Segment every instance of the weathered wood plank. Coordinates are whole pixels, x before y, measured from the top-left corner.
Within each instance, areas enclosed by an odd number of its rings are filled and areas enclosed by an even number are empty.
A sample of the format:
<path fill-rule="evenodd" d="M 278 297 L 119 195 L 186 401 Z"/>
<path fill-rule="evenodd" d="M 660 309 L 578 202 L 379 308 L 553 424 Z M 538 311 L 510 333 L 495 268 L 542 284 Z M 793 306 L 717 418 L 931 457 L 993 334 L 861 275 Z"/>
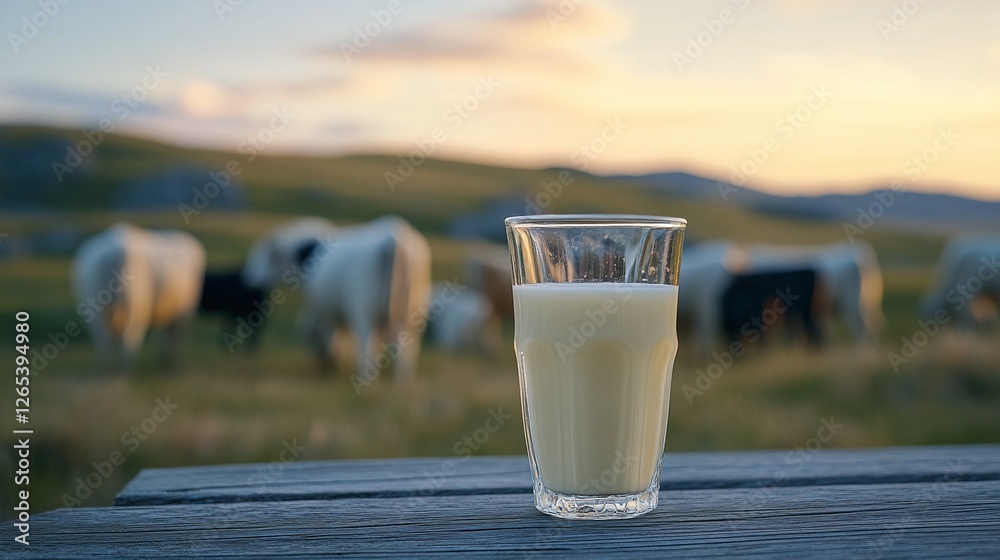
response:
<path fill-rule="evenodd" d="M 526 457 L 458 457 L 413 459 L 302 462 L 271 466 L 260 464 L 144 469 L 116 498 L 115 505 L 147 505 L 181 503 L 212 503 L 365 497 L 393 497 L 443 495 L 525 493 L 532 491 Z M 662 476 L 664 489 L 699 489 L 753 487 L 764 485 L 801 486 L 840 484 L 866 484 L 938 481 L 946 476 L 951 480 L 1000 480 L 1000 445 L 909 447 L 807 452 L 768 451 L 665 454 Z"/>
<path fill-rule="evenodd" d="M 33 517 L 30 548 L 12 544 L 11 524 L 4 524 L 0 556 L 7 558 L 97 558 L 120 557 L 167 558 L 324 557 L 410 558 L 419 557 L 559 558 L 608 556 L 637 558 L 694 557 L 896 558 L 995 557 L 1000 551 L 1000 481 L 669 491 L 664 494 L 660 509 L 644 517 L 617 522 L 563 521 L 535 512 L 529 495 L 451 496 L 410 499 L 347 498 L 335 501 L 311 500 L 278 502 L 63 509 Z"/>

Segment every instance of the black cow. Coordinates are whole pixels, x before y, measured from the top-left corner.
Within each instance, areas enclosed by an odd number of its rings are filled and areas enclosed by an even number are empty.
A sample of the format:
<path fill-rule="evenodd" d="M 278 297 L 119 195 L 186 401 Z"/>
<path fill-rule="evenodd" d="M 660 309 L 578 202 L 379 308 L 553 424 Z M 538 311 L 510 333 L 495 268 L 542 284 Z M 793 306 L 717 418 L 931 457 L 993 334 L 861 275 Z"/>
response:
<path fill-rule="evenodd" d="M 267 295 L 263 290 L 247 286 L 243 281 L 240 269 L 221 271 L 206 271 L 199 306 L 199 312 L 222 315 L 225 321 L 223 341 L 226 346 L 232 348 L 232 340 L 224 334 L 229 334 L 245 343 L 247 349 L 252 351 L 257 348 L 261 330 L 266 322 L 266 318 L 259 308 Z M 243 330 L 250 333 L 245 337 Z"/>
<path fill-rule="evenodd" d="M 721 302 L 723 328 L 730 343 L 744 340 L 751 345 L 766 337 L 773 327 L 783 324 L 790 336 L 798 329 L 804 332 L 810 345 L 815 347 L 821 345 L 823 341 L 821 309 L 825 308 L 819 302 L 824 296 L 822 287 L 814 270 L 810 269 L 735 275 L 723 294 Z"/>

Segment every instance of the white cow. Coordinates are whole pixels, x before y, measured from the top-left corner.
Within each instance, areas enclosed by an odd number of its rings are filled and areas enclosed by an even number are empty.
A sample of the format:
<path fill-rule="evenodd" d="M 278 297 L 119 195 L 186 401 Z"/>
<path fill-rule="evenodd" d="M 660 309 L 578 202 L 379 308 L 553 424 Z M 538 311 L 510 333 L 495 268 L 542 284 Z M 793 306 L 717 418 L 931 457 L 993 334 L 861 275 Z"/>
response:
<path fill-rule="evenodd" d="M 873 248 L 865 242 L 851 243 L 844 242 L 835 244 L 811 246 L 757 245 L 748 247 L 746 251 L 746 273 L 759 273 L 806 268 L 815 270 L 831 305 L 845 324 L 856 342 L 872 342 L 884 324 L 885 317 L 881 307 L 884 287 L 882 274 Z"/>
<path fill-rule="evenodd" d="M 734 273 L 744 268 L 745 257 L 742 250 L 735 243 L 720 241 L 700 243 L 684 249 L 680 269 L 678 311 L 678 319 L 685 319 L 693 325 L 696 345 L 700 353 L 707 354 L 714 348 L 716 338 L 721 329 L 721 306 L 722 296 L 732 279 Z"/>
<path fill-rule="evenodd" d="M 428 318 L 430 340 L 436 346 L 452 352 L 473 351 L 492 353 L 500 347 L 500 319 L 495 312 L 493 305 L 486 296 L 472 289 L 450 285 L 446 283 L 436 283 L 433 288 Z"/>
<path fill-rule="evenodd" d="M 72 265 L 72 279 L 78 313 L 87 324 L 103 366 L 114 366 L 116 352 L 120 349 L 122 364 L 127 368 L 134 366 L 147 330 L 152 329 L 163 331 L 168 337 L 165 353 L 169 360 L 177 356 L 183 332 L 197 310 L 205 267 L 205 253 L 201 244 L 191 235 L 180 231 L 152 231 L 125 224 L 117 224 L 83 242 L 76 253 Z"/>
<path fill-rule="evenodd" d="M 243 273 L 248 282 L 259 287 L 263 281 L 272 286 L 297 266 L 301 268 L 302 301 L 297 322 L 301 332 L 317 351 L 322 365 L 328 365 L 333 351 L 333 336 L 339 329 L 346 328 L 352 332 L 358 348 L 358 373 L 367 382 L 389 362 L 393 362 L 397 379 L 409 378 L 415 370 L 420 348 L 420 334 L 425 325 L 431 282 L 431 254 L 426 239 L 401 218 L 389 216 L 361 225 L 337 229 L 327 222 L 315 219 L 300 220 L 273 232 L 254 243 Z"/>
<path fill-rule="evenodd" d="M 996 305 L 1000 300 L 1000 236 L 975 236 L 967 235 L 953 238 L 946 247 L 939 258 L 934 279 L 921 301 L 921 314 L 926 318 L 932 318 L 941 310 L 956 318 L 956 325 L 967 328 L 981 325 L 989 320 L 997 321 Z M 993 306 L 988 317 L 976 312 L 987 309 L 976 305 L 978 301 L 992 300 Z"/>

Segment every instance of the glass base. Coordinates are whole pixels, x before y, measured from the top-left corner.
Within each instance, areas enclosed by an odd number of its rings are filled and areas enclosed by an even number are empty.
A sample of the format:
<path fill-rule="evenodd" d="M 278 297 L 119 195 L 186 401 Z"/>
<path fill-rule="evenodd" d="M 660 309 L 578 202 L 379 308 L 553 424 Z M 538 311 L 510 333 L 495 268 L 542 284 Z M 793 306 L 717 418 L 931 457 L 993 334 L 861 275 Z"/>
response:
<path fill-rule="evenodd" d="M 543 513 L 564 519 L 590 519 L 594 520 L 611 519 L 622 519 L 636 517 L 653 511 L 658 506 L 658 479 L 653 486 L 639 493 L 601 496 L 587 496 L 556 493 L 537 484 L 534 494 L 536 508 Z"/>

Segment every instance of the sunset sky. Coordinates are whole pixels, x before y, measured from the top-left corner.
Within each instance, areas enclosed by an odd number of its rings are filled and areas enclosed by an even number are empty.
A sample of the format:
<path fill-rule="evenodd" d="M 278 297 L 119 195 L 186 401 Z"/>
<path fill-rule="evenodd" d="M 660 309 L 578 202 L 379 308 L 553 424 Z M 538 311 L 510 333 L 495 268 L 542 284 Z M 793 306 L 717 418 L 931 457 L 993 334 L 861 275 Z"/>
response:
<path fill-rule="evenodd" d="M 0 121 L 84 128 L 108 118 L 117 130 L 183 145 L 235 150 L 246 137 L 268 127 L 275 109 L 295 116 L 263 149 L 264 153 L 398 153 L 432 147 L 434 156 L 522 166 L 564 165 L 598 173 L 631 173 L 681 169 L 727 179 L 742 167 L 747 185 L 773 192 L 802 194 L 857 191 L 885 181 L 904 180 L 914 188 L 1000 199 L 1000 1 L 980 0 L 946 2 L 833 0 L 634 0 L 609 2 L 595 0 L 462 2 L 455 0 L 344 2 L 253 2 L 249 0 L 69 3 L 48 17 L 34 0 L 3 2 L 0 13 L 6 43 L 0 50 Z"/>

